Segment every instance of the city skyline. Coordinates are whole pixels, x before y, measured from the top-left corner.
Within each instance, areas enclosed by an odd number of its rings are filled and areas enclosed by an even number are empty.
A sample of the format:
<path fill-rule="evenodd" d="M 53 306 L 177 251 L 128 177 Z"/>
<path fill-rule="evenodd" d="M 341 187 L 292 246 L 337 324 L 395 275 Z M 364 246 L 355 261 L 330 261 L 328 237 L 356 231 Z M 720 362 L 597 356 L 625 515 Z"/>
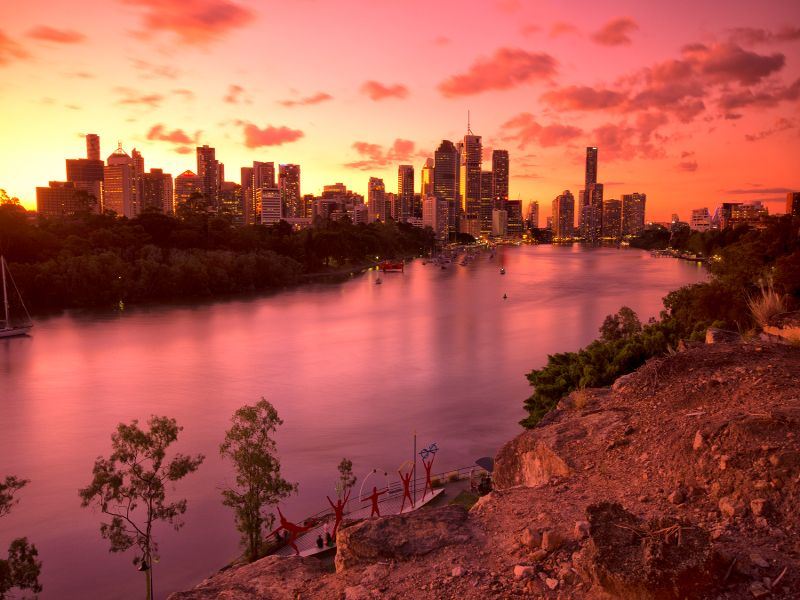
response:
<path fill-rule="evenodd" d="M 797 138 L 797 118 L 789 110 L 800 96 L 800 65 L 796 59 L 800 31 L 785 24 L 799 21 L 800 8 L 772 2 L 753 18 L 746 2 L 732 2 L 724 12 L 698 5 L 648 6 L 620 3 L 531 6 L 511 0 L 470 7 L 452 3 L 409 5 L 404 13 L 383 5 L 319 2 L 311 12 L 301 2 L 264 9 L 243 0 L 203 0 L 155 5 L 149 2 L 91 3 L 89 19 L 55 3 L 38 0 L 8 12 L 0 41 L 0 74 L 4 107 L 0 185 L 32 209 L 37 184 L 63 178 L 63 157 L 83 155 L 83 135 L 92 131 L 105 140 L 103 155 L 120 141 L 143 152 L 148 162 L 175 176 L 194 167 L 194 147 L 209 144 L 223 158 L 233 182 L 237 168 L 261 161 L 303 165 L 304 188 L 318 193 L 324 185 L 339 181 L 364 194 L 370 176 L 394 182 L 399 164 L 411 164 L 417 172 L 443 139 L 462 139 L 469 110 L 474 131 L 482 137 L 485 166 L 495 148 L 510 150 L 510 198 L 547 206 L 564 188 L 579 192 L 583 147 L 600 146 L 605 197 L 616 198 L 631 190 L 647 190 L 649 215 L 663 221 L 676 211 L 686 220 L 693 208 L 729 201 L 763 200 L 774 213 L 782 210 L 786 191 L 800 186 L 791 158 Z M 302 24 L 304 44 L 284 62 L 279 58 L 298 43 L 278 23 Z M 454 35 L 476 22 L 492 24 L 480 38 Z M 392 27 L 361 28 L 364 21 L 393 23 Z M 354 11 L 363 18 L 350 20 L 340 15 Z M 339 34 L 332 40 L 326 31 L 333 24 Z M 428 19 L 416 18 L 424 5 Z"/>

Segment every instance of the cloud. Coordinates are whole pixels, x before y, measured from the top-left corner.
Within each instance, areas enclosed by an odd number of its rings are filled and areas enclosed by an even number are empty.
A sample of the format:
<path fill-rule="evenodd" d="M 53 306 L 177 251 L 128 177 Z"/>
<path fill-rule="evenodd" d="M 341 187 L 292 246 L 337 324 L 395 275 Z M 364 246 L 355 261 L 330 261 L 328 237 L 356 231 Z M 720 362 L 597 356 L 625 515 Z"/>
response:
<path fill-rule="evenodd" d="M 372 101 L 380 101 L 389 98 L 403 98 L 407 97 L 409 92 L 406 86 L 401 84 L 385 85 L 379 82 L 372 80 L 368 80 L 361 87 L 361 92 L 369 97 Z"/>
<path fill-rule="evenodd" d="M 531 36 L 541 31 L 541 27 L 537 25 L 533 24 L 528 24 L 520 27 L 520 33 L 524 36 Z"/>
<path fill-rule="evenodd" d="M 542 125 L 536 121 L 532 114 L 525 112 L 514 117 L 501 125 L 502 139 L 508 141 L 515 141 L 520 149 L 524 149 L 531 144 L 535 143 L 543 147 L 547 147 L 565 144 L 583 134 L 582 130 L 574 126 L 557 124 Z"/>
<path fill-rule="evenodd" d="M 766 77 L 782 69 L 785 64 L 785 56 L 780 53 L 768 55 L 762 55 L 746 50 L 735 44 L 729 43 L 708 45 L 700 44 L 694 44 L 683 47 L 683 53 L 687 60 L 691 62 L 699 72 L 707 76 L 714 81 L 725 82 L 737 82 L 743 85 L 756 84 Z"/>
<path fill-rule="evenodd" d="M 166 32 L 172 34 L 182 43 L 193 45 L 205 45 L 218 39 L 235 29 L 242 27 L 252 22 L 255 16 L 252 10 L 230 0 L 121 0 L 126 4 L 140 9 L 142 13 L 142 32 L 146 37 L 152 33 Z"/>
<path fill-rule="evenodd" d="M 244 91 L 243 87 L 235 84 L 231 84 L 228 89 L 228 93 L 224 96 L 223 101 L 227 103 L 234 104 L 239 104 L 240 98 Z"/>
<path fill-rule="evenodd" d="M 547 92 L 541 96 L 542 100 L 554 107 L 563 110 L 593 110 L 613 108 L 622 104 L 626 99 L 625 94 L 615 91 L 584 86 L 574 85 Z"/>
<path fill-rule="evenodd" d="M 174 94 L 182 97 L 188 101 L 194 100 L 195 96 L 194 92 L 188 89 L 182 88 L 171 90 Z"/>
<path fill-rule="evenodd" d="M 142 94 L 135 90 L 124 87 L 118 87 L 114 90 L 123 96 L 117 103 L 121 105 L 134 106 L 146 106 L 150 108 L 158 108 L 164 99 L 163 95 L 155 93 L 149 94 Z"/>
<path fill-rule="evenodd" d="M 789 188 L 777 187 L 769 188 L 755 187 L 753 188 L 744 188 L 725 190 L 725 193 L 731 195 L 745 195 L 776 194 L 783 194 L 797 190 Z"/>
<path fill-rule="evenodd" d="M 769 84 L 759 89 L 754 90 L 750 89 L 723 92 L 719 100 L 719 105 L 724 111 L 728 112 L 734 109 L 748 106 L 771 107 L 775 106 L 782 102 L 798 100 L 800 97 L 800 77 L 796 81 L 789 86 Z"/>
<path fill-rule="evenodd" d="M 161 141 L 185 145 L 190 144 L 194 144 L 199 136 L 199 132 L 196 133 L 194 137 L 190 136 L 181 129 L 175 129 L 169 132 L 163 124 L 156 124 L 151 127 L 146 136 L 148 140 Z"/>
<path fill-rule="evenodd" d="M 174 147 L 174 151 L 179 154 L 183 154 L 184 155 L 193 153 L 196 150 L 190 146 L 179 146 L 175 148 Z"/>
<path fill-rule="evenodd" d="M 450 44 L 451 43 L 451 39 L 449 37 L 445 36 L 437 36 L 433 41 L 434 45 L 441 46 L 445 46 Z"/>
<path fill-rule="evenodd" d="M 171 79 L 173 80 L 178 78 L 181 74 L 180 70 L 172 66 L 166 65 L 157 65 L 138 58 L 130 58 L 131 61 L 134 68 L 140 72 L 143 79 L 154 79 L 158 78 Z"/>
<path fill-rule="evenodd" d="M 697 160 L 691 159 L 689 160 L 681 161 L 675 166 L 678 170 L 686 172 L 694 172 L 698 170 L 698 165 Z"/>
<path fill-rule="evenodd" d="M 65 44 L 71 44 L 80 43 L 87 39 L 85 35 L 77 31 L 62 29 L 58 29 L 43 25 L 41 25 L 31 29 L 27 32 L 27 36 L 37 40 Z"/>
<path fill-rule="evenodd" d="M 525 83 L 538 80 L 549 80 L 555 75 L 557 68 L 557 60 L 547 53 L 533 53 L 520 49 L 500 48 L 489 58 L 480 58 L 464 73 L 453 76 L 439 84 L 438 88 L 445 97 L 452 97 L 472 95 L 492 90 L 506 90 Z"/>
<path fill-rule="evenodd" d="M 633 121 L 626 120 L 616 123 L 607 123 L 596 128 L 592 133 L 593 145 L 597 146 L 602 149 L 604 156 L 610 160 L 626 160 L 638 157 L 653 159 L 665 157 L 664 145 L 668 138 L 657 131 L 668 122 L 668 118 L 665 114 L 658 112 L 639 113 Z"/>
<path fill-rule="evenodd" d="M 4 32 L 0 31 L 0 66 L 4 66 L 10 63 L 14 60 L 20 60 L 30 58 L 30 54 L 19 44 L 7 36 Z"/>
<path fill-rule="evenodd" d="M 318 104 L 333 99 L 333 96 L 324 92 L 319 92 L 310 96 L 304 97 L 297 100 L 285 100 L 279 101 L 279 104 L 288 107 L 311 105 Z"/>
<path fill-rule="evenodd" d="M 762 28 L 744 27 L 734 28 L 729 30 L 729 40 L 735 43 L 740 43 L 748 45 L 755 45 L 773 43 L 797 41 L 800 40 L 800 28 L 794 27 L 786 26 L 776 32 Z"/>
<path fill-rule="evenodd" d="M 415 144 L 413 141 L 397 138 L 389 148 L 385 149 L 380 145 L 361 141 L 354 142 L 352 146 L 360 156 L 360 160 L 345 163 L 345 167 L 367 171 L 397 163 L 411 161 L 414 157 Z"/>
<path fill-rule="evenodd" d="M 567 34 L 578 34 L 579 30 L 573 25 L 569 23 L 560 21 L 553 24 L 548 35 L 552 38 L 558 37 Z"/>
<path fill-rule="evenodd" d="M 96 77 L 89 72 L 80 71 L 76 72 L 73 72 L 66 75 L 71 78 L 78 79 L 93 79 Z"/>
<path fill-rule="evenodd" d="M 243 123 L 244 126 L 245 146 L 249 148 L 257 148 L 267 146 L 275 146 L 296 141 L 303 137 L 304 132 L 284 126 L 276 127 L 269 125 L 262 129 L 251 123 Z"/>
<path fill-rule="evenodd" d="M 630 45 L 632 42 L 630 34 L 639 28 L 638 24 L 632 19 L 628 17 L 622 17 L 611 20 L 607 23 L 599 30 L 592 34 L 591 38 L 595 43 L 608 46 Z"/>
<path fill-rule="evenodd" d="M 749 134 L 745 135 L 745 139 L 751 142 L 763 139 L 777 133 L 796 128 L 796 123 L 787 119 L 782 117 L 775 122 L 773 126 L 754 134 Z"/>

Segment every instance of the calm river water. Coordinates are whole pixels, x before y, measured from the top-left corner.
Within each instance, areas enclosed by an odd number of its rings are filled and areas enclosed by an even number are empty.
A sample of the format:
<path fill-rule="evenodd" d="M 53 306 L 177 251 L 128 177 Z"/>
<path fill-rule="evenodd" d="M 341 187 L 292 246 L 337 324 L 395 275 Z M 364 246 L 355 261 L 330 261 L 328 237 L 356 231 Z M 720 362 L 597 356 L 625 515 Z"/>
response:
<path fill-rule="evenodd" d="M 382 285 L 375 285 L 376 271 L 341 283 L 310 285 L 268 296 L 185 307 L 165 306 L 129 309 L 122 313 L 66 315 L 38 321 L 31 337 L 0 341 L 0 478 L 12 473 L 31 480 L 14 511 L 0 522 L 0 547 L 4 551 L 12 537 L 26 535 L 38 546 L 43 563 L 44 599 L 143 597 L 144 585 L 128 554 L 110 554 L 99 533 L 99 514 L 80 507 L 77 489 L 89 483 L 94 457 L 109 454 L 110 434 L 119 421 L 146 420 L 152 413 L 173 416 L 185 427 L 175 448 L 184 453 L 202 452 L 208 457 L 198 472 L 181 481 L 174 493 L 189 500 L 184 528 L 178 533 L 162 526 L 156 530 L 162 556 L 154 571 L 158 598 L 196 583 L 237 554 L 237 537 L 230 510 L 221 505 L 219 489 L 231 478 L 230 466 L 220 461 L 217 451 L 234 409 L 264 397 L 274 404 L 285 422 L 277 439 L 285 477 L 300 484 L 300 492 L 283 510 L 290 519 L 300 519 L 326 506 L 324 495 L 333 493 L 339 459 L 349 456 L 360 479 L 374 467 L 392 472 L 412 454 L 412 433 L 417 430 L 420 444 L 438 442 L 436 471 L 470 465 L 475 458 L 491 454 L 518 432 L 523 400 L 531 393 L 524 374 L 545 362 L 548 353 L 577 349 L 594 339 L 604 316 L 627 304 L 644 320 L 659 313 L 663 294 L 706 277 L 695 263 L 652 257 L 645 251 L 546 246 L 502 248 L 492 261 L 484 253 L 468 267 L 453 265 L 446 270 L 416 261 L 402 274 L 384 274 Z"/>

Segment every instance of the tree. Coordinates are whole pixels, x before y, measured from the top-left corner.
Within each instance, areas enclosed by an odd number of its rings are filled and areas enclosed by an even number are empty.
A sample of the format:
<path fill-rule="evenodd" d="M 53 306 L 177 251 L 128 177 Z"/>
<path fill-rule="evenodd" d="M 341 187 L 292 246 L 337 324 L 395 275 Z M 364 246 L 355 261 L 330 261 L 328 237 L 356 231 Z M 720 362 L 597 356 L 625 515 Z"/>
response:
<path fill-rule="evenodd" d="M 43 590 L 38 580 L 41 570 L 41 563 L 38 559 L 38 552 L 35 545 L 29 543 L 27 538 L 16 538 L 10 543 L 7 560 L 0 558 L 0 600 L 4 600 L 11 589 L 29 590 L 37 594 Z M 0 517 L 6 516 L 18 501 L 14 497 L 15 493 L 22 489 L 29 481 L 12 476 L 6 476 L 5 480 L 0 482 Z"/>
<path fill-rule="evenodd" d="M 263 398 L 255 406 L 244 405 L 233 414 L 231 428 L 227 431 L 220 449 L 221 456 L 232 460 L 236 474 L 236 487 L 223 490 L 223 504 L 234 509 L 237 529 L 242 535 L 242 542 L 250 562 L 260 558 L 265 528 L 272 528 L 275 516 L 266 510 L 297 490 L 297 484 L 291 483 L 282 478 L 273 435 L 283 423 L 273 405 Z"/>
<path fill-rule="evenodd" d="M 337 492 L 342 499 L 347 493 L 356 483 L 357 479 L 353 474 L 352 465 L 352 461 L 346 458 L 342 458 L 342 459 L 338 466 L 338 470 L 340 475 L 337 485 Z"/>
<path fill-rule="evenodd" d="M 84 507 L 94 505 L 111 518 L 110 522 L 101 523 L 101 536 L 110 541 L 110 552 L 123 552 L 136 545 L 137 552 L 133 562 L 146 574 L 147 600 L 153 597 L 152 563 L 158 556 L 152 529 L 155 522 L 164 520 L 178 530 L 184 525 L 180 518 L 187 510 L 187 501 L 183 499 L 168 503 L 166 483 L 175 482 L 198 469 L 204 459 L 204 455 L 188 456 L 177 453 L 168 461 L 166 455 L 167 448 L 176 441 L 181 430 L 175 419 L 153 415 L 148 422 L 149 430 L 140 429 L 137 419 L 128 424 L 120 423 L 112 437 L 112 453 L 109 458 L 98 457 L 94 463 L 92 483 L 78 491 Z"/>
<path fill-rule="evenodd" d="M 609 341 L 627 338 L 639 333 L 642 329 L 641 323 L 636 313 L 630 307 L 624 306 L 615 314 L 606 316 L 600 330 L 602 340 Z"/>

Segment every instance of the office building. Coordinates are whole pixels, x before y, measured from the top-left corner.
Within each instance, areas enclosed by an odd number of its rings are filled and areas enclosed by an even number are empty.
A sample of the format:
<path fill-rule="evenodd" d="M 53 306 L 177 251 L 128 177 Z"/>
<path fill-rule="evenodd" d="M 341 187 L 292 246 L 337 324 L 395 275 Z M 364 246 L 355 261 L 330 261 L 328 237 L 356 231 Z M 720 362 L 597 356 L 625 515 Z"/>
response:
<path fill-rule="evenodd" d="M 448 235 L 448 202 L 445 200 L 434 195 L 425 195 L 422 199 L 423 212 L 422 221 L 423 227 L 430 227 L 434 232 L 436 239 L 441 241 L 447 239 Z"/>
<path fill-rule="evenodd" d="M 100 142 L 100 137 L 96 134 L 87 134 L 86 137 L 87 159 L 95 161 L 101 161 Z"/>
<path fill-rule="evenodd" d="M 507 200 L 506 204 L 507 220 L 507 232 L 509 236 L 516 237 L 521 237 L 523 233 L 524 227 L 523 220 L 522 201 L 518 199 L 516 200 Z"/>
<path fill-rule="evenodd" d="M 452 238 L 457 233 L 460 213 L 459 206 L 459 153 L 454 144 L 448 140 L 443 140 L 435 152 L 434 157 L 434 195 L 448 203 L 448 236 Z"/>
<path fill-rule="evenodd" d="M 164 173 L 162 169 L 152 168 L 149 173 L 144 173 L 139 179 L 140 206 L 142 211 L 155 210 L 167 214 L 174 214 L 173 195 L 173 179 L 171 174 Z"/>
<path fill-rule="evenodd" d="M 532 229 L 538 229 L 539 225 L 539 205 L 538 201 L 530 201 L 528 208 L 528 218 L 527 216 L 528 226 Z"/>
<path fill-rule="evenodd" d="M 200 177 L 190 170 L 186 170 L 175 178 L 174 189 L 174 205 L 177 212 L 178 207 L 184 204 L 193 196 L 202 195 L 201 182 Z"/>
<path fill-rule="evenodd" d="M 278 183 L 278 188 L 280 189 L 283 206 L 283 216 L 287 218 L 297 218 L 305 216 L 301 200 L 300 179 L 300 165 L 292 164 L 279 164 Z"/>
<path fill-rule="evenodd" d="M 215 157 L 215 148 L 206 145 L 196 148 L 197 170 L 197 175 L 200 179 L 200 188 L 201 192 L 205 198 L 209 208 L 216 209 L 218 203 L 219 181 L 219 164 Z"/>
<path fill-rule="evenodd" d="M 480 207 L 480 233 L 483 235 L 489 235 L 492 231 L 492 209 L 501 207 L 495 205 L 494 198 L 494 175 L 492 171 L 481 171 L 481 178 Z M 505 202 L 503 202 L 503 210 Z"/>
<path fill-rule="evenodd" d="M 646 198 L 646 194 L 642 193 L 634 192 L 635 193 L 622 195 L 622 235 L 638 235 L 644 230 L 645 224 Z"/>
<path fill-rule="evenodd" d="M 284 207 L 282 191 L 279 187 L 272 187 L 265 185 L 255 190 L 256 200 L 256 204 L 260 207 L 259 222 L 263 225 L 272 225 L 277 223 L 284 218 Z"/>
<path fill-rule="evenodd" d="M 112 211 L 118 216 L 132 218 L 139 214 L 139 207 L 136 186 L 135 167 L 133 159 L 123 150 L 121 145 L 108 157 L 106 166 L 104 167 L 103 190 L 103 210 Z"/>
<path fill-rule="evenodd" d="M 786 210 L 786 214 L 790 215 L 795 218 L 800 218 L 800 191 L 798 192 L 787 192 Z"/>
<path fill-rule="evenodd" d="M 502 209 L 506 209 L 505 205 L 509 197 L 509 154 L 507 150 L 493 150 L 492 155 L 492 175 L 493 179 L 492 186 L 493 208 Z"/>
<path fill-rule="evenodd" d="M 241 189 L 240 193 L 242 205 L 241 210 L 243 223 L 247 225 L 253 225 L 256 221 L 255 205 L 253 195 L 253 175 L 254 169 L 251 167 L 240 167 L 240 183 Z"/>
<path fill-rule="evenodd" d="M 615 199 L 609 199 L 604 201 L 603 206 L 602 233 L 602 238 L 613 240 L 619 240 L 622 236 L 622 204 L 621 200 Z"/>
<path fill-rule="evenodd" d="M 508 212 L 504 209 L 492 209 L 492 220 L 491 235 L 497 237 L 503 237 L 508 235 Z"/>
<path fill-rule="evenodd" d="M 690 222 L 689 224 L 691 229 L 695 231 L 704 232 L 711 229 L 711 217 L 708 207 L 703 207 L 705 208 L 693 209 L 692 212 Z"/>
<path fill-rule="evenodd" d="M 371 177 L 368 182 L 368 190 L 367 197 L 369 212 L 369 222 L 380 221 L 386 222 L 388 219 L 385 186 L 383 180 L 375 177 Z"/>
<path fill-rule="evenodd" d="M 574 217 L 575 203 L 573 194 L 569 190 L 565 190 L 553 200 L 552 207 L 552 219 L 553 241 L 562 241 L 571 240 L 574 235 Z"/>
<path fill-rule="evenodd" d="M 91 209 L 90 202 L 87 194 L 76 188 L 74 182 L 66 182 L 50 181 L 48 187 L 36 187 L 37 211 L 41 216 L 59 218 L 76 214 Z"/>
<path fill-rule="evenodd" d="M 480 216 L 481 212 L 481 184 L 482 150 L 481 136 L 474 135 L 469 127 L 461 145 L 460 160 L 459 195 L 462 214 L 459 226 L 459 231 L 471 235 L 476 238 L 480 236 L 481 230 Z"/>
<path fill-rule="evenodd" d="M 414 193 L 414 170 L 412 165 L 400 165 L 398 168 L 397 209 L 394 215 L 395 220 L 405 222 L 413 215 Z"/>

